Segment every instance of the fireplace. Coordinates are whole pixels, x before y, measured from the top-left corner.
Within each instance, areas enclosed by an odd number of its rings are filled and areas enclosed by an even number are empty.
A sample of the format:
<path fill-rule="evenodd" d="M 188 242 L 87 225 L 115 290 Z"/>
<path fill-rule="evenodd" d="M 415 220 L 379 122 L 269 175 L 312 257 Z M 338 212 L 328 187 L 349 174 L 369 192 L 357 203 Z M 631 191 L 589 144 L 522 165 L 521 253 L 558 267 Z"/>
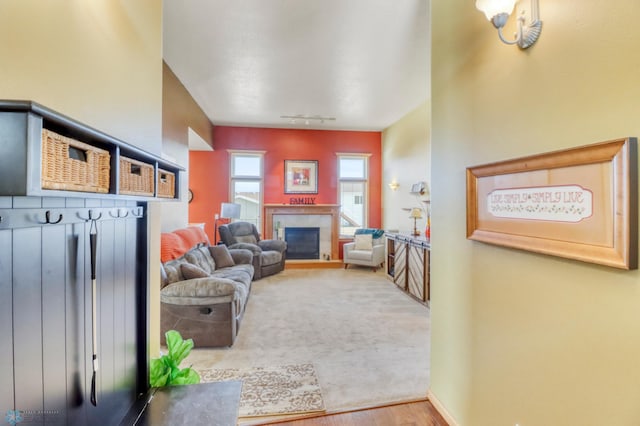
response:
<path fill-rule="evenodd" d="M 284 239 L 283 233 L 284 229 L 292 227 L 319 227 L 320 231 L 319 256 L 316 260 L 324 260 L 339 259 L 339 215 L 340 205 L 333 204 L 298 205 L 280 204 L 266 204 L 264 211 L 265 220 L 264 223 L 264 235 L 276 239 Z"/>
<path fill-rule="evenodd" d="M 286 259 L 320 259 L 320 227 L 285 227 L 284 234 L 287 244 Z"/>

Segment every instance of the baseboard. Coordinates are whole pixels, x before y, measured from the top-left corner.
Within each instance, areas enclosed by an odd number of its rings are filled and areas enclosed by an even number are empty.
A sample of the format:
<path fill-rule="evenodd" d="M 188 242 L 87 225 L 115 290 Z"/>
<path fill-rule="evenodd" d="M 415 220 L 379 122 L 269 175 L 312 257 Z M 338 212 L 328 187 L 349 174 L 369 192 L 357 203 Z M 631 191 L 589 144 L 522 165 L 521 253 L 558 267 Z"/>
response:
<path fill-rule="evenodd" d="M 246 418 L 240 418 L 238 424 L 240 426 L 256 426 L 275 425 L 300 420 L 323 417 L 327 417 L 335 415 L 346 414 L 363 411 L 413 403 L 427 401 L 427 398 L 413 398 L 404 400 L 391 402 L 383 404 L 367 404 L 357 407 L 332 410 L 326 410 L 322 412 L 317 412 L 296 414 L 271 416 L 271 420 L 268 415 L 264 417 Z"/>
<path fill-rule="evenodd" d="M 427 393 L 427 398 L 434 407 L 443 418 L 447 422 L 449 426 L 459 426 L 458 422 L 455 419 L 446 409 L 444 406 L 432 392 L 430 388 Z"/>
<path fill-rule="evenodd" d="M 336 269 L 345 267 L 341 260 L 332 260 L 328 261 L 324 260 L 285 260 L 285 269 Z"/>

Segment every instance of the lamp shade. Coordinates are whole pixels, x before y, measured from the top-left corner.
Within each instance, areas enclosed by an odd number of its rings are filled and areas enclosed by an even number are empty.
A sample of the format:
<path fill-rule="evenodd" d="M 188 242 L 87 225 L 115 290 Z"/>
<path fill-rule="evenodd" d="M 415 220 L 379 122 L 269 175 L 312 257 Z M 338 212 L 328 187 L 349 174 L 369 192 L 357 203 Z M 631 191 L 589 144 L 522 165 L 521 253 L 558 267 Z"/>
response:
<path fill-rule="evenodd" d="M 418 219 L 422 218 L 422 213 L 421 209 L 417 208 L 412 208 L 411 212 L 409 217 L 411 218 Z"/>
<path fill-rule="evenodd" d="M 508 15 L 512 13 L 516 0 L 476 0 L 476 8 L 484 13 L 488 20 L 491 21 L 497 15 L 504 13 Z"/>
<path fill-rule="evenodd" d="M 221 211 L 220 218 L 229 218 L 236 219 L 240 217 L 240 209 L 241 205 L 236 203 L 221 203 Z"/>

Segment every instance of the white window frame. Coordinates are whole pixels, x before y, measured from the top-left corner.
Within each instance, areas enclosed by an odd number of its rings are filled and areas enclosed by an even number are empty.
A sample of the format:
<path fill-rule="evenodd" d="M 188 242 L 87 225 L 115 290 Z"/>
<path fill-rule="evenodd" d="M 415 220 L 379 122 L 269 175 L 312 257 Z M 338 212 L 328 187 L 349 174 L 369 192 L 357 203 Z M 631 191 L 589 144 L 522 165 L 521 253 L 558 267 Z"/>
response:
<path fill-rule="evenodd" d="M 229 180 L 228 197 L 230 202 L 234 202 L 235 198 L 234 183 L 243 181 L 250 182 L 259 181 L 259 193 L 260 191 L 258 210 L 258 214 L 256 226 L 259 233 L 262 233 L 263 224 L 264 190 L 264 155 L 266 151 L 244 150 L 227 150 L 229 157 Z M 259 172 L 258 176 L 249 175 L 235 175 L 235 157 L 247 157 L 257 157 L 260 161 Z"/>
<path fill-rule="evenodd" d="M 362 227 L 364 228 L 368 227 L 369 215 L 369 171 L 370 169 L 369 160 L 372 154 L 370 153 L 346 153 L 336 152 L 337 160 L 337 199 L 340 203 L 342 199 L 341 194 L 342 183 L 346 183 L 350 182 L 357 183 L 364 183 L 363 198 L 363 220 Z M 340 159 L 359 159 L 364 160 L 364 178 L 342 178 L 340 175 Z M 349 238 L 354 236 L 352 235 L 346 235 L 341 233 L 340 238 Z M 340 211 L 342 214 L 342 206 L 340 206 Z M 343 228 L 339 225 L 340 230 Z"/>

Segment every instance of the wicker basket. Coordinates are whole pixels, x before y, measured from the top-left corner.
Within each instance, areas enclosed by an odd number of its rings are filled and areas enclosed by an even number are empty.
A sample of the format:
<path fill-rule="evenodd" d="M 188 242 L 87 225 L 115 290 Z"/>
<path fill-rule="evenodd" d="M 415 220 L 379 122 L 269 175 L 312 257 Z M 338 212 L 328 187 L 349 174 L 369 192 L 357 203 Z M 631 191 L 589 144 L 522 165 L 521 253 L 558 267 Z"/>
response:
<path fill-rule="evenodd" d="M 120 194 L 154 196 L 154 166 L 150 164 L 120 156 Z"/>
<path fill-rule="evenodd" d="M 175 198 L 175 175 L 174 173 L 158 168 L 157 185 L 157 196 L 163 198 Z"/>
<path fill-rule="evenodd" d="M 58 134 L 47 129 L 42 129 L 42 168 L 41 185 L 43 189 L 64 190 L 103 193 L 109 193 L 110 175 L 110 156 L 109 152 Z"/>

